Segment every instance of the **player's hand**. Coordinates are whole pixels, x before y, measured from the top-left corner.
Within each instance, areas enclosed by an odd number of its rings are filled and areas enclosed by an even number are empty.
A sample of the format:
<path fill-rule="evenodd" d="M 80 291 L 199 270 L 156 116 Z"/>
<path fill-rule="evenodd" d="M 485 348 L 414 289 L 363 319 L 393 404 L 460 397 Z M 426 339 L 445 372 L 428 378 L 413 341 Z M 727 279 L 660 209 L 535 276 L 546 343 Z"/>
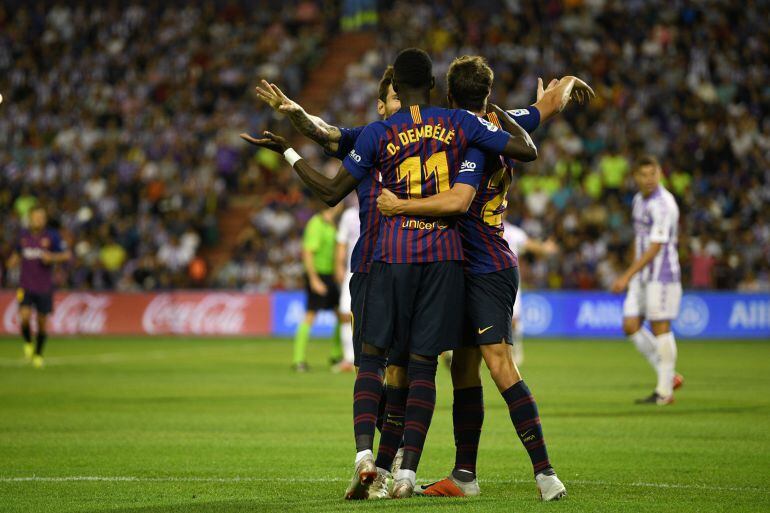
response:
<path fill-rule="evenodd" d="M 323 296 L 327 294 L 328 290 L 326 285 L 321 279 L 316 276 L 310 279 L 310 286 L 312 291 L 317 294 Z"/>
<path fill-rule="evenodd" d="M 585 82 L 577 77 L 571 76 L 567 76 L 566 79 L 574 79 L 574 84 L 569 99 L 578 103 L 579 104 L 588 104 L 591 100 L 596 98 L 596 95 L 592 88 Z"/>
<path fill-rule="evenodd" d="M 559 246 L 554 240 L 549 238 L 543 242 L 542 249 L 544 254 L 548 256 L 555 255 L 559 250 Z"/>
<path fill-rule="evenodd" d="M 399 214 L 398 209 L 400 201 L 398 197 L 388 189 L 383 189 L 381 194 L 377 197 L 377 206 L 382 214 L 388 217 Z"/>
<path fill-rule="evenodd" d="M 262 80 L 262 87 L 258 86 L 255 89 L 258 98 L 269 105 L 274 110 L 285 114 L 289 114 L 294 112 L 298 112 L 302 110 L 301 106 L 286 96 L 277 85 L 269 83 L 265 80 Z"/>
<path fill-rule="evenodd" d="M 287 150 L 290 146 L 287 140 L 280 136 L 273 134 L 268 131 L 263 132 L 264 137 L 259 139 L 253 137 L 246 133 L 241 133 L 240 137 L 244 140 L 256 146 L 262 147 L 281 154 Z"/>
<path fill-rule="evenodd" d="M 549 83 L 547 88 L 543 89 L 543 82 L 542 78 L 538 77 L 538 81 L 536 95 L 536 101 L 540 101 L 544 96 L 548 92 L 552 90 L 557 87 L 559 83 L 559 79 L 552 79 Z"/>
<path fill-rule="evenodd" d="M 53 261 L 53 255 L 51 252 L 47 251 L 43 251 L 40 256 L 40 258 L 41 262 L 47 265 L 51 264 Z"/>
<path fill-rule="evenodd" d="M 611 288 L 612 293 L 621 293 L 625 291 L 628 286 L 630 280 L 625 274 L 616 279 Z"/>

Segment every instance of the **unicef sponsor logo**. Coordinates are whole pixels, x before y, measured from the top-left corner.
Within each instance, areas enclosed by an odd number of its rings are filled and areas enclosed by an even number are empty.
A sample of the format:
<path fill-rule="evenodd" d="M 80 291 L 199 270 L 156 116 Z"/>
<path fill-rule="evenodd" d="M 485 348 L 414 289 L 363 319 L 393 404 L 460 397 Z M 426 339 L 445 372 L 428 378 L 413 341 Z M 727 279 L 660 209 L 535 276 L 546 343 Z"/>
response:
<path fill-rule="evenodd" d="M 673 323 L 673 327 L 679 334 L 687 336 L 695 336 L 701 334 L 707 326 L 709 321 L 709 309 L 704 300 L 697 296 L 688 295 L 683 297 L 681 304 L 679 315 Z"/>
<path fill-rule="evenodd" d="M 349 155 L 355 162 L 360 163 L 361 161 L 361 156 L 356 153 L 354 149 L 350 151 Z"/>
<path fill-rule="evenodd" d="M 521 319 L 525 332 L 529 335 L 537 335 L 543 333 L 549 328 L 552 318 L 552 309 L 549 301 L 542 296 L 535 294 L 527 294 L 523 297 Z"/>

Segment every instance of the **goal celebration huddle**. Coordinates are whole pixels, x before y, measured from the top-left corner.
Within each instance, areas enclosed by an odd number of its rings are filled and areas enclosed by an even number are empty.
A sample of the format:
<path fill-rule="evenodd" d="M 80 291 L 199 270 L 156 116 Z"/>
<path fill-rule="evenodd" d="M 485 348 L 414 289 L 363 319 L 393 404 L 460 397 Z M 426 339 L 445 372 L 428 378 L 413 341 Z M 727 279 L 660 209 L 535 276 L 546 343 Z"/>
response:
<path fill-rule="evenodd" d="M 329 155 L 344 160 L 336 175 L 330 178 L 312 168 L 281 136 L 266 132 L 263 139 L 241 134 L 246 141 L 282 153 L 306 185 L 330 207 L 355 190 L 359 206 L 360 236 L 352 252 L 350 289 L 355 357 L 358 370 L 353 393 L 353 422 L 356 451 L 353 476 L 345 494 L 345 499 L 404 498 L 417 494 L 440 496 L 472 496 L 480 494 L 475 465 L 485 411 L 479 367 L 483 359 L 510 413 L 513 430 L 531 459 L 536 485 L 543 500 L 557 500 L 567 493 L 550 460 L 535 399 L 512 359 L 512 317 L 519 281 L 517 258 L 503 238 L 503 216 L 516 161 L 527 162 L 537 158 L 537 148 L 528 134 L 574 99 L 587 102 L 594 94 L 588 85 L 573 76 L 552 81 L 534 105 L 507 111 L 488 103 L 494 75 L 482 57 L 460 57 L 451 64 L 447 77 L 449 110 L 430 105 L 430 95 L 435 83 L 430 56 L 419 48 L 402 51 L 381 79 L 377 104 L 382 120 L 354 129 L 333 127 L 291 102 L 275 85 L 264 82 L 257 95 L 276 109 L 287 113 L 298 130 L 322 144 Z M 456 450 L 455 466 L 445 480 L 417 487 L 416 474 L 436 403 L 435 379 L 438 355 L 452 350 L 453 416 Z M 382 431 L 375 455 L 374 436 L 378 424 Z"/>

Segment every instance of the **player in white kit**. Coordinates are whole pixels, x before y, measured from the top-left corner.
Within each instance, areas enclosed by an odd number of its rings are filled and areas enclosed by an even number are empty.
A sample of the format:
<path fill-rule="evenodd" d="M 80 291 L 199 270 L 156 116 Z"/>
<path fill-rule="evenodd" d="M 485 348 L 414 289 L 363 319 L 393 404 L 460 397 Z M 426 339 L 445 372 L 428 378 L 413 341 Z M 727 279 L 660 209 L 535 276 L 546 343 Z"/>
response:
<path fill-rule="evenodd" d="M 359 209 L 357 204 L 346 209 L 340 219 L 336 239 L 335 276 L 340 286 L 340 293 L 339 310 L 341 326 L 340 333 L 343 351 L 343 360 L 333 370 L 337 372 L 348 372 L 354 370 L 354 354 L 350 282 L 352 275 L 350 265 L 352 251 L 360 235 Z"/>
<path fill-rule="evenodd" d="M 635 260 L 612 286 L 612 291 L 618 293 L 628 289 L 623 308 L 625 334 L 629 337 L 655 370 L 658 378 L 655 390 L 649 397 L 636 401 L 642 403 L 665 405 L 673 402 L 673 390 L 683 385 L 683 378 L 675 372 L 677 349 L 674 335 L 671 331 L 671 321 L 677 317 L 682 294 L 680 267 L 678 257 L 678 231 L 679 211 L 675 197 L 661 185 L 661 169 L 657 159 L 647 156 L 640 160 L 633 175 L 639 191 L 633 199 L 632 214 L 635 233 Z M 649 321 L 651 332 L 643 324 L 645 319 Z"/>
<path fill-rule="evenodd" d="M 504 229 L 503 236 L 511 250 L 519 257 L 525 253 L 531 253 L 541 256 L 549 256 L 555 254 L 558 250 L 558 246 L 553 240 L 549 239 L 542 241 L 530 238 L 524 230 L 506 221 L 503 221 Z M 513 332 L 513 337 L 512 352 L 514 361 L 518 367 L 522 365 L 524 357 L 523 348 L 523 326 L 520 318 L 521 306 L 521 293 L 523 280 L 520 280 L 513 308 L 513 318 L 512 322 Z"/>

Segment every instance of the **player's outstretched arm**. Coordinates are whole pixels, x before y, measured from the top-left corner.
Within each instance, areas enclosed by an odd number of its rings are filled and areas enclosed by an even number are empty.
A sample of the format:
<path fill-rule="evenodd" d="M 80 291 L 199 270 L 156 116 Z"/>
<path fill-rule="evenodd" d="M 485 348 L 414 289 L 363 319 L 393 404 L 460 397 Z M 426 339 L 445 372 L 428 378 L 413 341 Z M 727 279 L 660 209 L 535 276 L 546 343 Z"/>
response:
<path fill-rule="evenodd" d="M 617 293 L 624 292 L 633 276 L 646 267 L 657 255 L 662 247 L 662 243 L 651 243 L 649 247 L 642 256 L 633 262 L 629 267 L 613 284 L 610 291 Z"/>
<path fill-rule="evenodd" d="M 333 153 L 338 150 L 338 143 L 341 138 L 341 132 L 339 128 L 329 124 L 319 117 L 308 114 L 301 105 L 287 97 L 277 85 L 262 80 L 262 87 L 258 86 L 255 89 L 258 98 L 269 105 L 275 111 L 287 115 L 295 129 L 321 146 L 328 152 Z"/>
<path fill-rule="evenodd" d="M 266 131 L 263 138 L 257 139 L 245 133 L 239 134 L 242 139 L 256 146 L 262 147 L 283 155 L 303 182 L 311 189 L 316 196 L 329 206 L 335 206 L 351 192 L 355 189 L 359 181 L 354 177 L 341 165 L 334 178 L 329 178 L 313 168 L 306 160 L 301 158 L 294 149 L 290 147 L 286 139 Z"/>
<path fill-rule="evenodd" d="M 575 101 L 580 104 L 587 103 L 596 96 L 592 88 L 582 80 L 574 76 L 566 76 L 558 80 L 555 79 L 551 81 L 546 89 L 543 89 L 543 82 L 541 78 L 538 78 L 537 101 L 533 105 L 540 113 L 540 122 L 541 124 L 560 112 L 567 106 L 570 101 Z"/>
<path fill-rule="evenodd" d="M 451 189 L 429 197 L 417 199 L 400 199 L 388 189 L 384 189 L 377 200 L 377 206 L 381 213 L 388 217 L 396 215 L 408 215 L 434 217 L 454 216 L 466 213 L 476 195 L 476 188 L 470 185 L 462 183 L 456 183 Z"/>
<path fill-rule="evenodd" d="M 511 135 L 505 147 L 501 153 L 505 156 L 523 162 L 529 162 L 537 159 L 537 148 L 528 133 L 505 112 L 499 106 L 492 104 L 488 104 L 488 111 L 493 112 L 497 115 L 503 129 Z"/>
<path fill-rule="evenodd" d="M 558 244 L 552 239 L 547 239 L 543 241 L 529 238 L 524 245 L 524 251 L 539 256 L 548 256 L 556 254 L 558 252 L 559 248 Z"/>

